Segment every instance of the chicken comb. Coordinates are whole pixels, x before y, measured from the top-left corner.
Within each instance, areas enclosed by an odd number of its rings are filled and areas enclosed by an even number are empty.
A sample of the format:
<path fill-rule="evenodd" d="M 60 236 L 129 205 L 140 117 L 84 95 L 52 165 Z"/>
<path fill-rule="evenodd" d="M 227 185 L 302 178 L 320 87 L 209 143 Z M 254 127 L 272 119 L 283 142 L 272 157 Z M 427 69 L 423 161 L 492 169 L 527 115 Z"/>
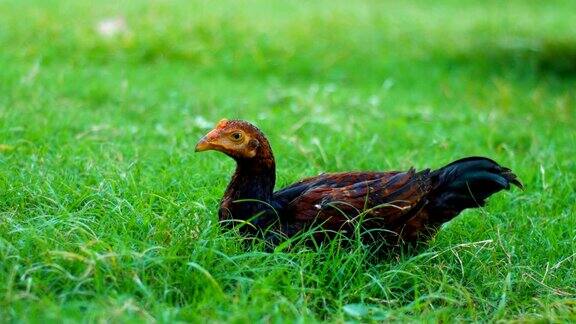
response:
<path fill-rule="evenodd" d="M 226 118 L 222 119 L 217 123 L 216 128 L 220 129 L 225 127 L 228 122 L 228 119 L 224 119 Z"/>

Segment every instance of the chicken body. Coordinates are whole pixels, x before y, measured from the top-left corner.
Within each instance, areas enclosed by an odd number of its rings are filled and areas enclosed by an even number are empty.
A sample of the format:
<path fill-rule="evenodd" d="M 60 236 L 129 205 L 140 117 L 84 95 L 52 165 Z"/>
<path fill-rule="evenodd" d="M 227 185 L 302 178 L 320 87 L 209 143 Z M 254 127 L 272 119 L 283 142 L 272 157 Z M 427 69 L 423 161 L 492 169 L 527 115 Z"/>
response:
<path fill-rule="evenodd" d="M 436 232 L 441 225 L 455 217 L 464 209 L 483 206 L 489 196 L 503 189 L 509 189 L 511 184 L 522 187 L 517 177 L 508 169 L 487 158 L 479 157 L 469 157 L 453 162 L 438 170 L 378 172 L 353 172 L 326 174 L 304 179 L 273 193 L 275 181 L 275 163 L 271 148 L 265 136 L 254 126 L 248 122 L 223 120 L 198 143 L 197 151 L 218 150 L 232 157 L 237 163 L 237 168 L 221 202 L 219 213 L 220 222 L 229 227 L 239 227 L 241 232 L 246 235 L 261 233 L 272 241 L 279 242 L 281 237 L 290 238 L 309 229 L 314 229 L 316 238 L 332 237 L 338 233 L 350 237 L 360 234 L 367 243 L 396 244 L 400 242 L 417 242 L 427 239 Z"/>

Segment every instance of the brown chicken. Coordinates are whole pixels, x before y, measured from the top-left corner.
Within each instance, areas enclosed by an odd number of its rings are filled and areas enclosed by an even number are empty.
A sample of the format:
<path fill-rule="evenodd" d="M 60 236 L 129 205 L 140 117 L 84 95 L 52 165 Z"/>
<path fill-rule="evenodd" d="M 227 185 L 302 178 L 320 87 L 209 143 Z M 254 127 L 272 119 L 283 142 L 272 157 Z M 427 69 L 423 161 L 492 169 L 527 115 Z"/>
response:
<path fill-rule="evenodd" d="M 275 162 L 269 142 L 259 129 L 246 121 L 236 120 L 223 120 L 197 143 L 196 151 L 217 150 L 236 160 L 237 167 L 221 201 L 218 218 L 225 227 L 238 227 L 244 235 L 262 234 L 267 240 L 276 244 L 283 238 L 290 238 L 306 230 L 313 230 L 313 236 L 319 238 L 331 237 L 339 233 L 351 238 L 359 233 L 365 242 L 393 244 L 400 242 L 414 243 L 424 240 L 434 234 L 442 224 L 452 219 L 465 209 L 484 206 L 486 198 L 503 189 L 509 189 L 511 184 L 523 188 L 514 173 L 490 159 L 481 157 L 469 157 L 455 161 L 437 170 L 377 172 L 352 172 L 325 174 L 304 179 L 285 188 L 275 192 Z"/>

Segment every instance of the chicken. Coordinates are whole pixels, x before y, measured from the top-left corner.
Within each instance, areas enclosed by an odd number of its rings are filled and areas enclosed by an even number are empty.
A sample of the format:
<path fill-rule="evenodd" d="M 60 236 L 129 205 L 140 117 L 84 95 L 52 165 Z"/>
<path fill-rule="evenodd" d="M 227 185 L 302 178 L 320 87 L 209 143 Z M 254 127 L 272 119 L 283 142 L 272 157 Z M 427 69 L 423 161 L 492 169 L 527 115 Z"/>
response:
<path fill-rule="evenodd" d="M 511 170 L 499 165 L 491 159 L 480 157 L 467 157 L 451 163 L 437 170 L 377 172 L 354 172 L 323 174 L 305 179 L 275 192 L 275 161 L 269 142 L 259 129 L 246 121 L 223 119 L 197 143 L 196 152 L 211 150 L 220 151 L 236 161 L 237 167 L 220 203 L 219 218 L 222 225 L 229 228 L 238 227 L 243 235 L 263 235 L 263 237 L 276 244 L 283 238 L 293 237 L 306 230 L 313 229 L 315 238 L 323 239 L 334 236 L 338 233 L 350 238 L 360 234 L 364 242 L 381 244 L 414 243 L 424 241 L 434 235 L 442 224 L 451 220 L 465 209 L 483 206 L 489 196 L 504 189 L 510 189 L 510 183 L 522 188 L 522 184 Z"/>

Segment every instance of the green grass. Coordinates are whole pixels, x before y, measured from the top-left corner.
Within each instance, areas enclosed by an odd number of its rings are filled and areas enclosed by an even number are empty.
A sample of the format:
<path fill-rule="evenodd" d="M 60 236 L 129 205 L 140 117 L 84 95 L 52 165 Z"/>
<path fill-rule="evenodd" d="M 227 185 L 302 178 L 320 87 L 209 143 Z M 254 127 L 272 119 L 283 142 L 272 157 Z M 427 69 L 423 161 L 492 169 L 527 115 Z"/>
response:
<path fill-rule="evenodd" d="M 413 1 L 160 1 L 35 1 L 3 0 L 0 9 L 0 321 L 86 320 L 141 321 L 222 321 L 249 322 L 381 320 L 418 321 L 576 320 L 576 90 L 576 13 L 573 1 Z M 238 236 L 220 231 L 217 224 L 217 205 L 234 163 L 220 154 L 193 154 L 195 142 L 215 122 L 223 117 L 246 119 L 257 123 L 270 138 L 277 158 L 279 187 L 321 171 L 378 170 L 437 167 L 467 155 L 486 155 L 513 169 L 525 183 L 526 190 L 498 194 L 481 210 L 467 211 L 446 226 L 419 255 L 402 255 L 380 262 L 369 262 L 363 249 L 341 250 L 332 244 L 317 251 L 303 249 L 266 254 L 262 248 L 244 249 Z M 108 39 L 94 29 L 100 20 L 123 16 L 129 30 Z"/>

